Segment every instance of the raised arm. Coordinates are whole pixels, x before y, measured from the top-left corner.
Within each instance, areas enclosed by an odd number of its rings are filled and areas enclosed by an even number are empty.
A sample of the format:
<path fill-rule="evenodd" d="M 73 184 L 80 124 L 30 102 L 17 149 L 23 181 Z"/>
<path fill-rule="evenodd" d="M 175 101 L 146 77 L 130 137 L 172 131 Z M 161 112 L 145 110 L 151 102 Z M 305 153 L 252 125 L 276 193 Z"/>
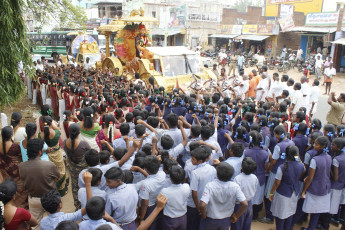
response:
<path fill-rule="evenodd" d="M 181 131 L 183 139 L 182 144 L 184 146 L 186 146 L 188 142 L 188 138 L 186 133 L 183 127 L 183 123 L 180 119 L 178 122 L 178 125 Z"/>
<path fill-rule="evenodd" d="M 142 124 L 151 131 L 151 132 L 156 133 L 156 129 L 151 126 L 142 120 L 138 120 L 137 122 L 138 124 Z"/>
<path fill-rule="evenodd" d="M 136 140 L 133 140 L 133 144 L 131 148 L 127 152 L 121 159 L 121 160 L 118 161 L 119 166 L 121 167 L 124 163 L 128 161 L 128 160 L 133 154 L 137 148 L 139 144 L 138 145 L 138 140 L 134 139 Z"/>

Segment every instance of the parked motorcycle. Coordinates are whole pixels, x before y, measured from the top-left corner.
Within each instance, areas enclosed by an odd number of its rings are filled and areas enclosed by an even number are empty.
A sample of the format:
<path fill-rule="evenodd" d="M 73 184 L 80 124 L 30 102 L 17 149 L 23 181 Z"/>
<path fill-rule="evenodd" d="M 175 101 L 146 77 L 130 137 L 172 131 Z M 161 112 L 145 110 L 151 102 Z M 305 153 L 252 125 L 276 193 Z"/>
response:
<path fill-rule="evenodd" d="M 271 57 L 269 63 L 268 62 L 268 67 L 271 71 L 272 70 L 275 68 L 275 61 L 274 57 Z"/>
<path fill-rule="evenodd" d="M 278 57 L 277 56 L 276 66 L 279 72 L 283 72 L 283 67 L 284 69 L 283 65 L 283 61 L 282 58 Z"/>

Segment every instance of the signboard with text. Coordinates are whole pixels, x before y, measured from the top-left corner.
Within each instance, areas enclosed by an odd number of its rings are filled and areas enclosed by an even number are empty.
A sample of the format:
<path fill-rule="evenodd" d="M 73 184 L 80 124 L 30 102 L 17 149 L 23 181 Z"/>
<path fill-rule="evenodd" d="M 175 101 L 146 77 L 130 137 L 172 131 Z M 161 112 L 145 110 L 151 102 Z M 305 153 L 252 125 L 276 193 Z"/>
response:
<path fill-rule="evenodd" d="M 220 34 L 241 34 L 242 30 L 242 25 L 218 25 L 217 28 L 217 32 L 215 33 Z"/>
<path fill-rule="evenodd" d="M 294 7 L 294 11 L 297 12 L 302 12 L 306 15 L 307 13 L 318 12 L 322 12 L 322 8 L 324 0 L 266 0 L 265 3 L 265 16 L 268 17 L 281 17 L 283 16 L 279 14 L 279 9 L 282 10 L 282 8 L 278 8 L 282 5 L 289 5 Z M 283 11 L 287 8 L 283 9 Z"/>
<path fill-rule="evenodd" d="M 315 25 L 330 26 L 336 26 L 338 21 L 339 16 L 339 12 L 326 12 L 324 13 L 310 13 L 306 15 L 305 23 L 306 27 L 307 25 L 311 26 Z M 343 16 L 343 24 L 345 21 Z"/>
<path fill-rule="evenodd" d="M 294 8 L 294 6 L 292 5 L 281 4 L 280 7 L 280 18 L 283 18 L 287 16 L 293 16 Z"/>
<path fill-rule="evenodd" d="M 291 15 L 280 19 L 279 18 L 279 23 L 282 30 L 282 32 L 284 32 L 291 28 L 295 27 L 293 19 Z"/>
<path fill-rule="evenodd" d="M 257 34 L 257 30 L 258 26 L 256 25 L 243 25 L 243 28 L 242 33 L 245 34 Z"/>

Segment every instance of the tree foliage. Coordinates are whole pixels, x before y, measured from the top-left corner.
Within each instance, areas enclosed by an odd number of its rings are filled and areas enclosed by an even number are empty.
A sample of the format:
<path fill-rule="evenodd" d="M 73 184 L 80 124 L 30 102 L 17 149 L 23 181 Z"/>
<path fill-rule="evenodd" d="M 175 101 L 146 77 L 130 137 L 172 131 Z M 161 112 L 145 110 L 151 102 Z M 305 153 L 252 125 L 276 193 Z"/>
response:
<path fill-rule="evenodd" d="M 247 7 L 250 6 L 256 6 L 260 7 L 264 6 L 263 1 L 261 0 L 237 0 L 234 5 L 233 7 L 239 11 L 240 12 L 245 12 L 247 11 Z"/>
<path fill-rule="evenodd" d="M 1 0 L 0 3 L 0 76 L 0 107 L 7 105 L 19 98 L 24 90 L 24 85 L 18 73 L 18 62 L 23 61 L 26 73 L 30 74 L 32 73 L 29 68 L 32 62 L 31 60 L 28 40 L 26 36 L 26 30 L 22 14 L 22 10 L 23 0 Z"/>
<path fill-rule="evenodd" d="M 34 17 L 35 21 L 42 25 L 49 20 L 54 20 L 59 23 L 60 27 L 69 28 L 82 29 L 86 28 L 87 17 L 84 9 L 81 7 L 73 5 L 70 0 L 26 0 L 26 5 L 24 5 L 24 9 L 25 13 Z"/>

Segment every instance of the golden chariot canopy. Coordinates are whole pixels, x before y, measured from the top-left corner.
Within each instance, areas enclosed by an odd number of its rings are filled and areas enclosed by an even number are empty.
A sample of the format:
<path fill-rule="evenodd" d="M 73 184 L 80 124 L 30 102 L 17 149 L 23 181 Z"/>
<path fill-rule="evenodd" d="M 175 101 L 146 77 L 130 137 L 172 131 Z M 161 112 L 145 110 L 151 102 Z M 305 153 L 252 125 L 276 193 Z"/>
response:
<path fill-rule="evenodd" d="M 116 18 L 109 23 L 110 24 L 100 26 L 98 29 L 98 31 L 102 33 L 105 32 L 117 32 L 121 30 L 122 30 L 125 25 L 125 23 L 122 19 L 118 19 L 116 16 Z"/>

